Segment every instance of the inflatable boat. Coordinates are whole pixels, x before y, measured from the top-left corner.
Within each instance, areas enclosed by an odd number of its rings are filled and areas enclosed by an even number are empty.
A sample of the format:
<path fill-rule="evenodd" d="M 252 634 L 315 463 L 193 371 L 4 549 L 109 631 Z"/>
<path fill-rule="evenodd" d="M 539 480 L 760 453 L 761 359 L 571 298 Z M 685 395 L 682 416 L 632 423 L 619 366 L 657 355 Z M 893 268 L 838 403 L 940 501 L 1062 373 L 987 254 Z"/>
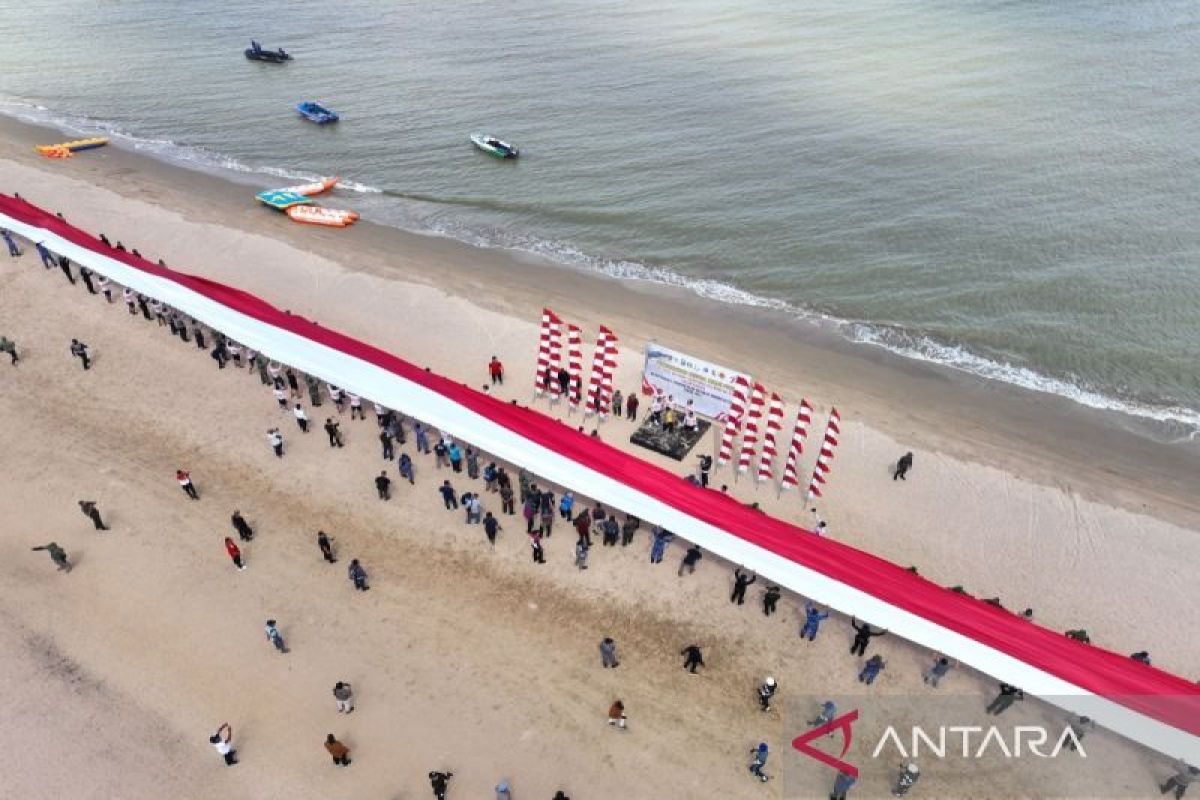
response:
<path fill-rule="evenodd" d="M 284 211 L 293 207 L 313 202 L 309 197 L 286 190 L 270 190 L 256 194 L 256 199 L 264 204 L 277 210 Z"/>
<path fill-rule="evenodd" d="M 308 197 L 318 195 L 330 190 L 336 185 L 339 179 L 335 177 L 324 178 L 317 182 L 284 188 L 276 191 L 291 193 Z"/>
<path fill-rule="evenodd" d="M 244 52 L 247 59 L 272 63 L 283 63 L 292 59 L 292 56 L 279 47 L 277 50 L 264 50 L 258 42 L 251 40 L 251 47 L 246 49 Z"/>
<path fill-rule="evenodd" d="M 345 210 L 331 209 L 312 206 L 296 205 L 286 209 L 285 213 L 294 221 L 305 224 L 319 225 L 335 227 L 346 227 L 354 223 L 360 217 L 356 212 Z"/>
<path fill-rule="evenodd" d="M 494 157 L 502 159 L 516 159 L 519 155 L 519 149 L 493 136 L 475 133 L 471 135 L 471 141 L 476 147 Z"/>
<path fill-rule="evenodd" d="M 95 138 L 84 139 L 52 145 L 40 145 L 35 148 L 42 155 L 52 158 L 65 158 L 76 152 L 102 147 L 108 143 L 109 139 L 105 137 L 93 137 Z"/>
<path fill-rule="evenodd" d="M 316 102 L 308 101 L 297 104 L 296 109 L 302 116 L 311 121 L 318 124 L 323 124 L 337 122 L 340 118 L 336 112 L 325 108 Z"/>

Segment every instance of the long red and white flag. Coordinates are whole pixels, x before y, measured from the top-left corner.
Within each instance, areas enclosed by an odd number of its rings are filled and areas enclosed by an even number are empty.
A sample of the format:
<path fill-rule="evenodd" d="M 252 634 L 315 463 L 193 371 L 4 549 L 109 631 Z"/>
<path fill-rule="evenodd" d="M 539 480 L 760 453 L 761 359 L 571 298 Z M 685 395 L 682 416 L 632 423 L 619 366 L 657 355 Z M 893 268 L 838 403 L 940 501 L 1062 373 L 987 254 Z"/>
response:
<path fill-rule="evenodd" d="M 581 400 L 582 348 L 582 341 L 581 330 L 578 326 L 568 323 L 568 371 L 569 379 L 568 398 L 572 412 L 577 409 Z"/>
<path fill-rule="evenodd" d="M 840 415 L 836 408 L 832 408 L 830 414 L 821 448 L 816 461 L 807 494 L 809 498 L 822 496 L 821 488 L 827 481 L 827 476 L 830 470 L 830 464 L 838 444 L 840 435 Z"/>
<path fill-rule="evenodd" d="M 730 408 L 726 414 L 717 460 L 717 465 L 722 466 L 729 462 L 732 457 L 734 441 L 740 430 L 748 399 L 749 391 L 749 382 L 745 376 L 738 375 L 735 380 Z"/>
<path fill-rule="evenodd" d="M 783 412 L 783 401 L 777 393 L 772 392 L 768 409 L 763 444 L 760 456 L 757 480 L 761 482 L 767 480 L 772 477 L 774 459 L 777 453 L 777 437 L 782 428 Z"/>
<path fill-rule="evenodd" d="M 550 393 L 551 401 L 555 402 L 559 400 L 562 393 L 562 389 L 558 379 L 558 374 L 562 368 L 563 358 L 563 325 L 561 320 L 556 317 L 551 322 L 551 335 L 549 345 L 549 355 L 545 381 Z"/>
<path fill-rule="evenodd" d="M 813 409 L 806 399 L 802 398 L 796 420 L 794 428 L 788 455 L 780 485 L 780 491 L 790 489 L 798 484 L 798 465 L 799 459 L 803 452 L 803 447 L 811 417 Z"/>
<path fill-rule="evenodd" d="M 598 397 L 598 413 L 602 419 L 608 414 L 612 402 L 614 383 L 614 377 L 617 366 L 618 340 L 614 332 L 602 325 L 600 330 L 606 344 L 602 366 L 601 382 Z"/>
<path fill-rule="evenodd" d="M 585 409 L 585 415 L 590 415 L 597 412 L 600 399 L 600 388 L 603 381 L 604 370 L 607 359 L 607 337 L 609 333 L 607 327 L 601 326 L 593 354 L 592 365 Z"/>
<path fill-rule="evenodd" d="M 756 382 L 752 390 L 750 404 L 742 439 L 738 468 L 738 473 L 744 473 L 748 471 L 759 439 L 759 422 L 762 417 L 766 390 L 762 385 Z"/>
<path fill-rule="evenodd" d="M 549 308 L 543 308 L 539 338 L 539 346 L 535 379 L 535 393 L 539 396 L 547 389 L 552 382 L 550 377 L 551 353 L 557 347 L 561 347 L 561 343 L 557 341 L 561 331 L 561 321 Z"/>

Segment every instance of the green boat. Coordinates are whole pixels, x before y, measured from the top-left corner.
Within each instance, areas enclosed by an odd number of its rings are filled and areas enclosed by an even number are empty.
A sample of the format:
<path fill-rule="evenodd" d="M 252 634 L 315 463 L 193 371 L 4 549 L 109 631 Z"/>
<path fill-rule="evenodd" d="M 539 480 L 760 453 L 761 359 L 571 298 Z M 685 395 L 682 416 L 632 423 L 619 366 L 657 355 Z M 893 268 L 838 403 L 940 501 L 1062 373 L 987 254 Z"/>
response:
<path fill-rule="evenodd" d="M 519 155 L 519 149 L 493 136 L 476 133 L 471 135 L 471 141 L 476 147 L 494 157 L 502 159 L 516 159 Z"/>

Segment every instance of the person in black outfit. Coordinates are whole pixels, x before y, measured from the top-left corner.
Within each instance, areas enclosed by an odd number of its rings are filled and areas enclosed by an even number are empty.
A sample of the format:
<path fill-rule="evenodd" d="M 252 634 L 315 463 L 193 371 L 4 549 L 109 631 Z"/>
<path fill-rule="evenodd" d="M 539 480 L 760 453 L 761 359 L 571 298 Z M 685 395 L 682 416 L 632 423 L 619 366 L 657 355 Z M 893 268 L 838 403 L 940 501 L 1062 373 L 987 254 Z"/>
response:
<path fill-rule="evenodd" d="M 438 800 L 445 800 L 445 795 L 449 779 L 453 777 L 453 772 L 446 772 L 430 771 L 429 776 L 434 796 Z"/>
<path fill-rule="evenodd" d="M 560 368 L 557 374 L 557 381 L 559 385 L 561 395 L 565 397 L 568 393 L 570 381 L 570 376 L 568 370 L 564 368 Z"/>
<path fill-rule="evenodd" d="M 1000 690 L 997 696 L 986 708 L 986 713 L 994 715 L 999 715 L 1009 708 L 1015 701 L 1024 699 L 1023 691 L 1013 686 L 1006 683 L 1000 683 Z"/>
<path fill-rule="evenodd" d="M 913 462 L 913 452 L 908 452 L 901 457 L 897 463 L 893 476 L 893 480 L 901 479 L 906 481 L 906 473 L 912 468 Z"/>
<path fill-rule="evenodd" d="M 337 560 L 333 553 L 330 539 L 323 531 L 319 531 L 317 537 L 317 542 L 323 557 L 329 563 L 336 563 Z"/>
<path fill-rule="evenodd" d="M 870 625 L 865 623 L 861 624 L 857 622 L 855 618 L 852 618 L 852 626 L 856 632 L 850 651 L 851 655 L 865 656 L 865 652 L 868 646 L 870 639 L 876 636 L 881 636 L 886 634 L 885 630 L 873 631 Z"/>
<path fill-rule="evenodd" d="M 240 513 L 240 510 L 235 510 L 231 517 L 231 522 L 241 541 L 248 541 L 252 540 L 254 534 L 252 529 Z"/>
<path fill-rule="evenodd" d="M 700 456 L 699 461 L 699 471 L 700 485 L 705 488 L 709 486 L 709 473 L 712 467 L 713 460 L 710 455 L 705 454 Z"/>
<path fill-rule="evenodd" d="M 73 338 L 69 349 L 72 356 L 78 357 L 81 361 L 84 370 L 90 369 L 90 358 L 87 349 L 87 345 L 82 343 L 76 339 Z"/>
<path fill-rule="evenodd" d="M 374 480 L 377 489 L 378 495 L 381 500 L 390 500 L 390 480 L 384 470 Z"/>
<path fill-rule="evenodd" d="M 75 279 L 70 270 L 70 261 L 64 256 L 59 255 L 58 264 L 64 274 L 72 285 L 76 283 Z"/>
<path fill-rule="evenodd" d="M 776 605 L 781 595 L 780 587 L 774 586 L 770 586 L 766 588 L 763 597 L 763 611 L 764 615 L 769 616 L 776 612 Z"/>
<path fill-rule="evenodd" d="M 80 270 L 80 277 L 83 281 L 89 293 L 94 295 L 98 293 L 92 281 L 92 274 L 90 270 L 81 265 Z"/>
<path fill-rule="evenodd" d="M 731 594 L 730 601 L 735 602 L 739 605 L 744 605 L 745 591 L 748 586 L 756 582 L 757 577 L 741 572 L 740 568 L 735 568 L 735 585 Z"/>
<path fill-rule="evenodd" d="M 82 513 L 90 518 L 96 530 L 105 531 L 109 530 L 109 527 L 105 525 L 98 509 L 95 501 L 90 501 L 80 500 L 78 503 Z"/>
<path fill-rule="evenodd" d="M 338 422 L 334 422 L 332 418 L 327 418 L 324 428 L 328 436 L 330 448 L 337 447 L 339 448 L 344 446 L 341 436 Z"/>
<path fill-rule="evenodd" d="M 695 674 L 698 666 L 705 666 L 701 651 L 698 645 L 693 644 L 686 647 L 682 650 L 680 654 L 685 656 L 684 669 L 688 669 L 690 673 Z"/>
<path fill-rule="evenodd" d="M 693 544 L 686 552 L 680 564 L 677 575 L 682 576 L 686 570 L 690 574 L 694 573 L 696 564 L 702 557 L 702 550 L 697 546 Z"/>
<path fill-rule="evenodd" d="M 490 544 L 495 545 L 496 535 L 502 528 L 497 518 L 493 516 L 491 511 L 486 512 L 482 522 L 486 536 Z"/>
<path fill-rule="evenodd" d="M 393 459 L 394 455 L 393 441 L 391 435 L 385 430 L 380 433 L 379 437 L 382 445 L 382 453 L 383 459 L 389 461 Z"/>

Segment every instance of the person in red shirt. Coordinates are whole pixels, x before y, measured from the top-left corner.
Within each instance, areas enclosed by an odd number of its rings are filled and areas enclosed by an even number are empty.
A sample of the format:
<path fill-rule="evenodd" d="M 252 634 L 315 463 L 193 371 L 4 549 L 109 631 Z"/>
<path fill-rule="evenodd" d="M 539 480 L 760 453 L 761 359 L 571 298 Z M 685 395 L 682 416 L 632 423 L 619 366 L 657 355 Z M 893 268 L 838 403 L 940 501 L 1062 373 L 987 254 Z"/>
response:
<path fill-rule="evenodd" d="M 183 491 L 193 500 L 198 500 L 198 494 L 190 478 L 190 474 L 186 471 L 182 469 L 178 469 L 175 476 Z"/>
<path fill-rule="evenodd" d="M 235 565 L 240 571 L 246 568 L 242 561 L 241 551 L 236 543 L 229 537 L 225 537 L 224 542 L 226 550 Z"/>
<path fill-rule="evenodd" d="M 496 356 L 492 356 L 488 366 L 492 385 L 499 384 L 503 384 L 503 365 Z"/>

